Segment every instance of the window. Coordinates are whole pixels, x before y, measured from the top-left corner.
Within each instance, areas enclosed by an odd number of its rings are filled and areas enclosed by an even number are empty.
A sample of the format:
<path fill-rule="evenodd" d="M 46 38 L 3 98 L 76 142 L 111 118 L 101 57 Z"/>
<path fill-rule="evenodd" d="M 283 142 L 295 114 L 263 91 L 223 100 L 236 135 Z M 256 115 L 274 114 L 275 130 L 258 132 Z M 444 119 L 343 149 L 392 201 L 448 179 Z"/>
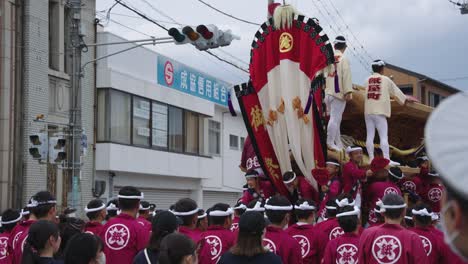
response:
<path fill-rule="evenodd" d="M 399 87 L 402 92 L 406 95 L 414 96 L 413 95 L 413 86 L 411 85 L 407 85 L 409 86 L 403 86 Z"/>
<path fill-rule="evenodd" d="M 60 64 L 59 39 L 60 32 L 59 27 L 59 11 L 60 13 L 59 4 L 57 1 L 49 1 L 48 11 L 49 21 L 49 68 L 58 71 L 60 70 Z"/>
<path fill-rule="evenodd" d="M 240 149 L 243 150 L 244 148 L 245 143 L 245 139 L 246 138 L 242 137 L 240 139 Z"/>
<path fill-rule="evenodd" d="M 229 135 L 229 140 L 230 148 L 234 150 L 238 150 L 239 148 L 239 143 L 238 136 L 234 135 Z"/>
<path fill-rule="evenodd" d="M 110 141 L 118 143 L 130 144 L 131 124 L 131 96 L 122 92 L 114 90 L 110 90 L 110 107 L 109 111 L 110 119 L 110 129 L 109 133 L 110 137 Z"/>
<path fill-rule="evenodd" d="M 100 142 L 108 142 L 124 144 L 175 152 L 207 156 L 214 154 L 220 155 L 220 123 L 212 121 L 208 124 L 208 119 L 203 115 L 176 107 L 137 96 L 133 96 L 129 94 L 116 90 L 110 89 L 98 89 L 97 105 L 97 140 Z"/>
<path fill-rule="evenodd" d="M 179 152 L 183 152 L 184 143 L 183 116 L 183 110 L 169 105 L 169 116 L 168 114 L 169 122 L 169 129 L 168 133 L 169 135 L 168 139 L 169 143 L 169 150 Z"/>
<path fill-rule="evenodd" d="M 133 139 L 132 143 L 135 145 L 145 146 L 149 146 L 150 142 L 150 104 L 149 100 L 137 97 L 133 97 Z"/>
<path fill-rule="evenodd" d="M 209 146 L 209 154 L 212 155 L 219 155 L 220 153 L 220 123 L 212 120 L 209 120 L 209 130 L 208 134 Z"/>
<path fill-rule="evenodd" d="M 433 92 L 428 92 L 429 98 L 429 106 L 433 107 L 437 107 L 441 100 L 441 99 L 439 94 L 431 93 Z"/>
<path fill-rule="evenodd" d="M 152 107 L 152 144 L 154 147 L 167 149 L 168 146 L 167 142 L 168 132 L 168 106 L 164 104 L 153 102 Z"/>
<path fill-rule="evenodd" d="M 199 147 L 198 143 L 199 139 L 199 118 L 198 114 L 189 111 L 185 111 L 185 152 L 193 154 L 198 154 L 199 152 Z"/>

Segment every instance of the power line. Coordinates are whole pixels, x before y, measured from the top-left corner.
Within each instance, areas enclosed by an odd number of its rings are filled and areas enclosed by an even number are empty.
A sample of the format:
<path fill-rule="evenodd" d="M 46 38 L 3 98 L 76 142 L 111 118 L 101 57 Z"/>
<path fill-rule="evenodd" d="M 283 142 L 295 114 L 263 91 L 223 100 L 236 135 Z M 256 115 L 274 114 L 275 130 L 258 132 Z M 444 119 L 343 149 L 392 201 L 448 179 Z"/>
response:
<path fill-rule="evenodd" d="M 224 15 L 236 20 L 246 23 L 251 25 L 260 26 L 261 24 L 253 22 L 243 19 L 237 17 L 227 13 L 209 4 L 202 0 L 196 0 L 199 2 L 216 11 Z"/>
<path fill-rule="evenodd" d="M 315 1 L 316 0 L 312 0 L 312 2 L 315 7 L 319 12 L 323 19 L 326 19 L 329 27 L 336 35 L 340 35 L 340 34 L 334 27 L 331 20 L 329 20 L 329 17 L 325 15 Z M 370 71 L 369 64 L 364 63 L 361 58 L 357 55 L 356 50 L 351 44 L 349 50 L 352 56 L 353 56 L 358 60 L 361 65 L 366 71 Z"/>
<path fill-rule="evenodd" d="M 166 14 L 160 10 L 158 9 L 149 2 L 146 0 L 140 0 L 147 4 L 150 8 L 162 16 L 172 21 L 173 22 L 178 24 L 176 20 L 175 20 L 171 17 Z"/>
<path fill-rule="evenodd" d="M 155 37 L 153 36 L 152 36 L 136 29 L 132 28 L 121 23 L 109 17 L 108 20 L 112 21 L 112 22 L 121 26 L 127 29 L 138 33 L 144 35 L 148 37 Z M 102 15 L 101 15 L 104 19 L 106 17 Z"/>
<path fill-rule="evenodd" d="M 112 12 L 111 14 L 115 16 L 119 16 L 131 18 L 142 20 L 145 20 L 142 17 L 129 15 L 118 13 Z M 174 22 L 167 21 L 161 20 L 155 20 L 155 21 L 166 24 L 172 24 L 181 26 L 182 24 Z M 99 14 L 103 12 L 101 12 L 96 12 L 96 14 L 98 14 L 102 16 L 104 15 Z"/>
<path fill-rule="evenodd" d="M 168 30 L 166 26 L 162 25 L 153 19 L 146 16 L 146 15 L 132 7 L 131 7 L 126 4 L 121 1 L 123 0 L 114 0 L 118 3 L 129 10 L 140 16 L 146 20 L 152 23 L 165 30 L 165 31 L 169 31 Z M 214 54 L 209 51 L 204 51 L 208 54 L 209 54 L 217 59 L 230 65 L 246 73 L 249 73 L 249 71 L 231 62 L 221 58 L 218 56 Z"/>
<path fill-rule="evenodd" d="M 349 26 L 345 21 L 343 17 L 331 0 L 328 0 L 335 12 L 336 12 L 343 23 L 345 27 L 351 34 L 358 44 L 359 46 L 370 59 L 372 62 L 373 58 L 369 53 L 364 47 L 364 46 L 359 40 Z"/>

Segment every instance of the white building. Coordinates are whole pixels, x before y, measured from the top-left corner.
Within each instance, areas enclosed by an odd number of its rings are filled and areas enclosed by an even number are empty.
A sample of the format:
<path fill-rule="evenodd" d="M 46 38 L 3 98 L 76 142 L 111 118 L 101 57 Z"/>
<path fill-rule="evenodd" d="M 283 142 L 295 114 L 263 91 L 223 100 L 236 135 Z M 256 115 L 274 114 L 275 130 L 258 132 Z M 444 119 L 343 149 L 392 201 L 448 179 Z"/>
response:
<path fill-rule="evenodd" d="M 245 180 L 239 168 L 242 147 L 247 133 L 241 116 L 232 117 L 227 107 L 227 98 L 230 85 L 210 75 L 203 73 L 203 69 L 195 69 L 145 48 L 140 47 L 130 51 L 99 61 L 97 68 L 98 111 L 97 115 L 96 180 L 106 181 L 106 192 L 103 197 L 112 198 L 122 186 L 131 185 L 138 187 L 145 193 L 145 200 L 156 203 L 159 209 L 166 209 L 178 199 L 188 197 L 197 201 L 200 207 L 207 208 L 218 202 L 234 204 L 241 194 Z M 130 47 L 135 44 L 100 46 L 96 55 L 100 57 Z M 98 32 L 98 43 L 118 42 L 126 40 L 107 32 Z"/>

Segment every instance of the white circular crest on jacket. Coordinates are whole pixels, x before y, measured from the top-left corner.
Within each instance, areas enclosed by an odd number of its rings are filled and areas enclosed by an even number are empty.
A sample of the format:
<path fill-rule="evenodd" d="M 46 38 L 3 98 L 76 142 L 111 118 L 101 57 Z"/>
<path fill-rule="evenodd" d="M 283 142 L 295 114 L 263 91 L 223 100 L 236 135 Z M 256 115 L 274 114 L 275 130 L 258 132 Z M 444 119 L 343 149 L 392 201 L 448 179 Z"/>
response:
<path fill-rule="evenodd" d="M 440 189 L 435 187 L 436 188 L 431 188 L 428 193 L 428 197 L 430 201 L 435 202 L 439 202 L 441 199 L 442 195 L 442 191 Z"/>
<path fill-rule="evenodd" d="M 338 255 L 336 261 L 337 264 L 357 264 L 358 262 L 358 249 L 355 245 L 351 244 L 343 244 L 338 247 L 336 251 Z"/>
<path fill-rule="evenodd" d="M 209 246 L 211 258 L 211 260 L 215 260 L 216 259 L 221 255 L 222 251 L 222 243 L 221 239 L 217 236 L 213 235 L 208 235 L 210 236 L 206 236 L 205 240 L 206 242 Z"/>
<path fill-rule="evenodd" d="M 271 252 L 276 254 L 277 253 L 277 249 L 275 244 L 272 240 L 265 238 L 263 239 L 264 245 L 267 249 L 268 248 L 269 252 L 270 250 Z"/>
<path fill-rule="evenodd" d="M 402 252 L 402 248 L 400 240 L 397 237 L 389 235 L 384 235 L 376 238 L 373 243 L 371 250 L 374 258 L 379 264 L 393 264 L 398 262 L 401 256 Z"/>
<path fill-rule="evenodd" d="M 309 254 L 310 250 L 310 242 L 307 237 L 306 237 L 302 235 L 293 235 L 293 238 L 298 242 L 301 247 L 301 252 L 302 258 L 304 258 Z"/>
<path fill-rule="evenodd" d="M 8 237 L 0 237 L 0 260 L 6 258 L 7 254 L 7 250 L 8 246 L 7 247 L 8 241 Z"/>
<path fill-rule="evenodd" d="M 128 227 L 122 224 L 114 224 L 107 228 L 106 232 L 105 233 L 105 242 L 108 247 L 114 250 L 120 250 L 124 248 L 128 243 L 130 239 L 130 233 Z"/>
<path fill-rule="evenodd" d="M 384 195 L 391 194 L 399 194 L 399 193 L 397 189 L 393 187 L 389 187 L 385 189 L 384 194 Z"/>
<path fill-rule="evenodd" d="M 340 226 L 334 228 L 330 231 L 329 236 L 329 240 L 330 240 L 340 237 L 344 234 L 344 232 L 341 227 L 338 227 Z"/>
<path fill-rule="evenodd" d="M 424 249 L 426 252 L 428 257 L 431 254 L 432 250 L 432 244 L 430 240 L 426 237 L 424 236 L 420 236 L 420 238 L 421 238 Z"/>

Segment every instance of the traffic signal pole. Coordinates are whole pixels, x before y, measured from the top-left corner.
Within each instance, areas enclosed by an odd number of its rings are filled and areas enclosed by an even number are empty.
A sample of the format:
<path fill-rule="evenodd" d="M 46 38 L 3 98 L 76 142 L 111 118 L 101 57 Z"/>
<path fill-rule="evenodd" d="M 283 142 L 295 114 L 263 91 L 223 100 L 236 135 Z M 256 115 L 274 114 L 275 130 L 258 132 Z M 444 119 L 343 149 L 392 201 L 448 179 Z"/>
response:
<path fill-rule="evenodd" d="M 69 24 L 70 32 L 70 48 L 72 60 L 72 72 L 70 77 L 71 85 L 70 101 L 71 105 L 70 114 L 70 126 L 71 140 L 70 155 L 68 155 L 68 167 L 72 169 L 67 171 L 71 173 L 72 183 L 72 207 L 76 209 L 79 204 L 80 196 L 80 171 L 81 167 L 80 162 L 80 141 L 82 128 L 81 111 L 81 52 L 83 47 L 83 43 L 80 26 L 81 22 L 81 0 L 69 0 L 70 14 Z"/>

